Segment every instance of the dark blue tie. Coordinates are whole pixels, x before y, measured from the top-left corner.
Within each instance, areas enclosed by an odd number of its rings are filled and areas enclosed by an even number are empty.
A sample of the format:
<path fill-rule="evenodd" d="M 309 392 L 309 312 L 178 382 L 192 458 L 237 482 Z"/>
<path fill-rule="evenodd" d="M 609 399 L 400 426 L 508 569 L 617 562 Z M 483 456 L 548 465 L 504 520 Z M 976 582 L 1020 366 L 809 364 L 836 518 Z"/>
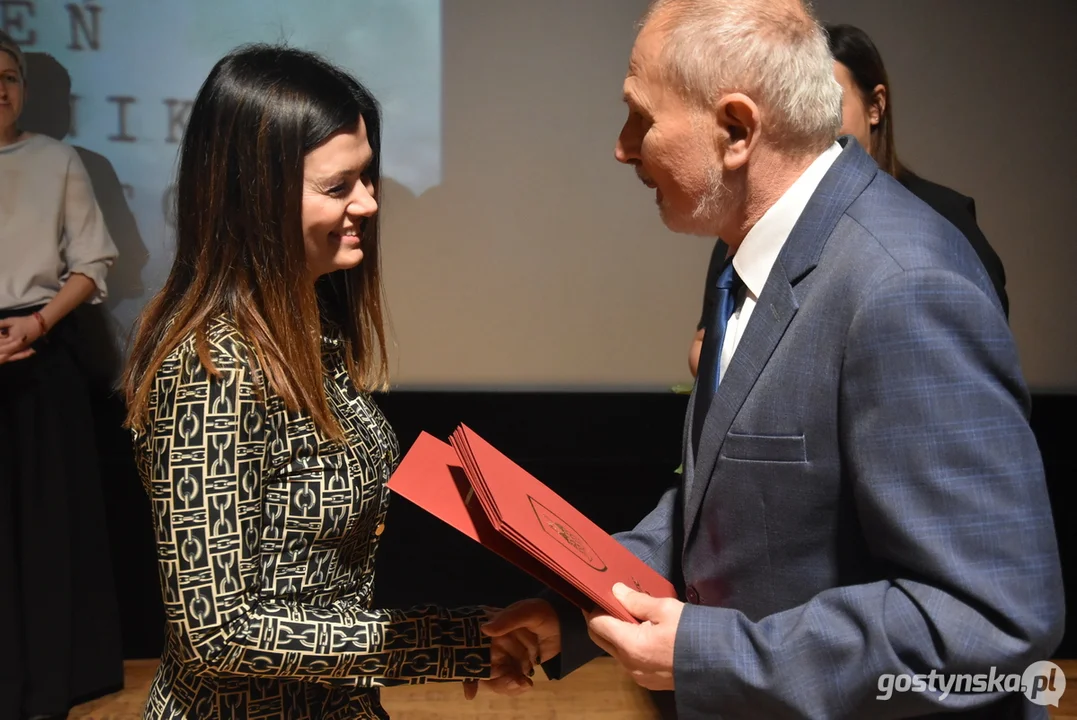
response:
<path fill-rule="evenodd" d="M 713 313 L 707 325 L 697 370 L 697 385 L 693 423 L 693 448 L 697 455 L 703 426 L 712 400 L 720 381 L 721 350 L 728 322 L 734 311 L 740 281 L 730 258 L 725 264 L 716 282 L 717 292 Z"/>

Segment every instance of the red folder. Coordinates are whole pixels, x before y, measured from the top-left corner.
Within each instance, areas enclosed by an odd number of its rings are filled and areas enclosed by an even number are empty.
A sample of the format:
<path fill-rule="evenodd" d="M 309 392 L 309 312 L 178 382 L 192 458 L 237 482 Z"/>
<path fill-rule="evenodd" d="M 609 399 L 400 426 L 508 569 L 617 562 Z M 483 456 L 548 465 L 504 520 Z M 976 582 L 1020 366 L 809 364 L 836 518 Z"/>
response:
<path fill-rule="evenodd" d="M 596 605 L 608 613 L 625 621 L 637 622 L 611 593 L 616 581 L 656 597 L 677 597 L 672 585 L 558 495 L 464 425 L 452 434 L 450 446 L 423 432 L 390 479 L 387 487 L 527 572 L 581 608 L 590 611 Z"/>

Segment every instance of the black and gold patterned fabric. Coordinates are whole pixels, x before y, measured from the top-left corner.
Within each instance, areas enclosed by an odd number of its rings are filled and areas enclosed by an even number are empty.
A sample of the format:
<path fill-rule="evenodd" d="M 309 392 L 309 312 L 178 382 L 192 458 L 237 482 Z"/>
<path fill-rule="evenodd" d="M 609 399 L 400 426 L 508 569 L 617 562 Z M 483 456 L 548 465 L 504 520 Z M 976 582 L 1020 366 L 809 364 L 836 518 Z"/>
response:
<path fill-rule="evenodd" d="M 371 609 L 375 557 L 388 501 L 386 482 L 400 457 L 396 436 L 372 400 L 349 382 L 340 339 L 323 339 L 326 393 L 347 437 L 343 444 L 324 438 L 308 415 L 289 412 L 263 379 L 249 344 L 229 321 L 220 318 L 209 330 L 210 356 L 221 377 L 214 377 L 201 366 L 192 337 L 175 349 L 156 375 L 145 432 L 135 433 L 140 472 L 151 500 L 167 626 L 164 652 L 143 717 L 172 720 L 229 718 L 234 720 L 384 718 L 377 687 L 490 676 L 489 640 L 478 630 L 485 616 L 481 608 L 449 610 L 431 606 L 402 610 Z"/>

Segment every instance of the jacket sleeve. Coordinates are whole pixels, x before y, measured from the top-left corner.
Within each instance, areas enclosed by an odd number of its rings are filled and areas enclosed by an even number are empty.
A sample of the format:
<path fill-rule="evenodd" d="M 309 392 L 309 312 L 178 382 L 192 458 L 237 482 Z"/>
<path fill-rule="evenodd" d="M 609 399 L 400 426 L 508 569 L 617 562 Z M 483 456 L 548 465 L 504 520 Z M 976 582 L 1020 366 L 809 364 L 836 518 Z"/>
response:
<path fill-rule="evenodd" d="M 283 589 L 270 586 L 267 569 L 275 560 L 263 551 L 263 498 L 268 491 L 267 444 L 272 442 L 266 407 L 256 387 L 246 353 L 214 342 L 211 356 L 220 377 L 206 372 L 191 344 L 183 348 L 157 374 L 141 472 L 150 492 L 168 631 L 178 642 L 182 660 L 198 673 L 297 678 L 334 684 L 366 686 L 489 677 L 490 641 L 478 630 L 485 616 L 481 608 L 450 610 L 427 606 L 404 609 L 367 609 L 348 601 L 320 604 L 304 601 Z"/>

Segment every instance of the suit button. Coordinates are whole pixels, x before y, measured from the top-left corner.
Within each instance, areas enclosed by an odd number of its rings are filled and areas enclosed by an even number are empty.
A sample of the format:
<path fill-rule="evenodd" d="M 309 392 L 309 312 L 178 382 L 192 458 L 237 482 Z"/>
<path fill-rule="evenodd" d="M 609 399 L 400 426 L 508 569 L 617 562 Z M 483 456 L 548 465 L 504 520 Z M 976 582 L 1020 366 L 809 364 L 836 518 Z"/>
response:
<path fill-rule="evenodd" d="M 686 593 L 687 601 L 692 604 L 697 604 L 700 598 L 698 593 L 694 587 L 688 587 Z"/>
<path fill-rule="evenodd" d="M 375 532 L 375 536 L 381 536 L 385 529 L 385 525 L 386 524 L 382 523 L 376 527 Z"/>

